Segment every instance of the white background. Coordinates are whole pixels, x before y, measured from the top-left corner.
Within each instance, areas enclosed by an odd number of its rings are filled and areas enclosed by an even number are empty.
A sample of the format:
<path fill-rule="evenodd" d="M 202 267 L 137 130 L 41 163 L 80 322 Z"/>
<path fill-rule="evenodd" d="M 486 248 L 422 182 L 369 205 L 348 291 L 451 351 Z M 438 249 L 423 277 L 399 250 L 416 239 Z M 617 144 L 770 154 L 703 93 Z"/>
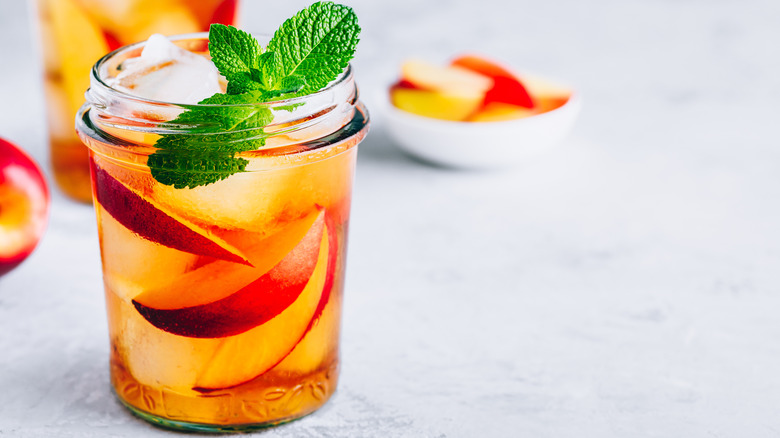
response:
<path fill-rule="evenodd" d="M 342 348 L 343 366 L 339 391 L 327 406 L 306 419 L 260 434 L 267 437 L 780 437 L 780 124 L 780 4 L 775 0 L 601 0 L 499 1 L 365 0 L 352 2 L 364 29 L 355 65 L 363 97 L 372 111 L 372 131 L 361 147 L 353 204 Z M 0 280 L 0 437 L 129 437 L 169 435 L 131 416 L 115 401 L 108 384 L 108 346 L 96 228 L 92 207 L 72 203 L 54 192 L 50 226 L 38 250 L 21 267 Z M 387 85 L 395 79 L 400 61 L 414 55 L 438 62 L 465 51 L 484 52 L 519 68 L 569 81 L 583 93 L 586 105 L 574 132 L 560 148 L 511 172 L 464 172 L 433 167 L 404 156 L 388 139 L 381 112 Z M 11 139 L 47 164 L 43 104 L 25 1 L 0 0 L 0 136 Z M 246 0 L 244 27 L 253 32 L 269 32 L 306 2 Z"/>

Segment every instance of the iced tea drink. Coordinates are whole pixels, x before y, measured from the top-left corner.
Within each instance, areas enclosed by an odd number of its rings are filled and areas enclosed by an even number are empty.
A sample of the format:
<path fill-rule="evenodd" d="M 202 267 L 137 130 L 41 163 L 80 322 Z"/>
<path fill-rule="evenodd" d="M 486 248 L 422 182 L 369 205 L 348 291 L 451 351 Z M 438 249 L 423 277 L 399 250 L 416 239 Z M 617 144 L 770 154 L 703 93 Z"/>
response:
<path fill-rule="evenodd" d="M 42 52 L 51 162 L 56 183 L 65 194 L 80 201 L 90 202 L 91 196 L 87 151 L 73 130 L 73 120 L 84 99 L 84 91 L 89 87 L 89 69 L 105 54 L 122 46 L 144 40 L 154 33 L 169 35 L 207 31 L 210 23 L 235 24 L 238 0 L 34 0 Z"/>
<path fill-rule="evenodd" d="M 216 182 L 191 188 L 178 188 L 158 182 L 150 170 L 148 157 L 160 151 L 155 146 L 162 135 L 178 128 L 181 135 L 202 135 L 208 128 L 194 124 L 175 126 L 170 121 L 183 107 L 131 97 L 106 85 L 121 69 L 123 60 L 138 55 L 139 45 L 106 56 L 95 68 L 86 104 L 76 121 L 79 135 L 89 149 L 94 199 L 98 222 L 111 344 L 111 380 L 118 398 L 137 415 L 164 427 L 208 431 L 242 430 L 281 423 L 308 414 L 326 402 L 336 388 L 339 365 L 339 331 L 352 183 L 357 147 L 367 131 L 368 115 L 360 102 L 350 69 L 321 92 L 291 100 L 268 103 L 275 119 L 264 129 L 268 134 L 264 147 L 238 154 L 246 162 L 244 170 Z M 207 52 L 203 39 L 178 39 L 177 44 L 199 54 Z M 188 172 L 209 172 L 208 167 L 191 166 Z"/>

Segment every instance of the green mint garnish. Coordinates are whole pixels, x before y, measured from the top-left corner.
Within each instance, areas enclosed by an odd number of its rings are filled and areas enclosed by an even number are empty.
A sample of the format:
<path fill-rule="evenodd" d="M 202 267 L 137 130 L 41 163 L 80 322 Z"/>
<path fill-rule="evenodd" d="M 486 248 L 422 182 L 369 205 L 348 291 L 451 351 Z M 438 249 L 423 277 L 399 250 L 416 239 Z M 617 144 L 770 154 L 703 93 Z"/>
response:
<path fill-rule="evenodd" d="M 213 183 L 245 170 L 248 161 L 234 156 L 238 153 L 257 149 L 265 145 L 266 134 L 263 128 L 274 119 L 270 109 L 252 104 L 281 100 L 310 94 L 321 90 L 342 73 L 354 55 L 360 30 L 355 13 L 349 7 L 329 2 L 318 2 L 301 11 L 286 21 L 274 34 L 265 51 L 250 34 L 231 26 L 212 24 L 209 33 L 209 50 L 216 68 L 228 80 L 226 94 L 218 93 L 198 103 L 205 106 L 192 106 L 169 123 L 198 126 L 187 134 L 165 134 L 154 144 L 158 151 L 149 156 L 148 162 L 152 175 L 158 182 L 178 188 L 192 188 Z"/>
<path fill-rule="evenodd" d="M 294 75 L 302 77 L 306 83 L 302 90 L 302 94 L 314 93 L 326 86 L 342 72 L 354 55 L 360 29 L 357 23 L 357 17 L 350 7 L 326 2 L 314 4 L 287 20 L 275 33 L 269 43 L 267 50 L 280 55 L 282 67 L 274 76 L 284 78 Z"/>

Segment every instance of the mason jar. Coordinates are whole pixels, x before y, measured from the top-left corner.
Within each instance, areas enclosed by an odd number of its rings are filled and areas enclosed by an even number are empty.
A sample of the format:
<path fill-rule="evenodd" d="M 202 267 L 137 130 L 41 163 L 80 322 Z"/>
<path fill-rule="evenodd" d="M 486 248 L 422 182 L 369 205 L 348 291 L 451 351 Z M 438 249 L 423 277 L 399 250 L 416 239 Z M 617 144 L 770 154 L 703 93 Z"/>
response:
<path fill-rule="evenodd" d="M 201 431 L 245 430 L 287 422 L 315 411 L 329 399 L 337 386 L 339 367 L 339 332 L 352 184 L 357 150 L 369 127 L 368 113 L 359 99 L 351 67 L 322 91 L 301 97 L 268 103 L 226 106 L 185 105 L 136 97 L 109 86 L 127 59 L 139 56 L 144 42 L 117 49 L 94 64 L 86 103 L 79 111 L 75 127 L 88 149 L 93 198 L 97 216 L 109 327 L 111 380 L 118 399 L 138 416 L 163 427 Z M 250 132 L 229 131 L 219 123 L 220 111 L 270 111 L 274 119 L 261 129 Z M 207 55 L 207 34 L 191 34 L 170 38 L 180 48 Z M 183 122 L 177 116 L 194 110 L 213 115 Z M 162 147 L 176 140 L 196 145 L 187 151 Z"/>

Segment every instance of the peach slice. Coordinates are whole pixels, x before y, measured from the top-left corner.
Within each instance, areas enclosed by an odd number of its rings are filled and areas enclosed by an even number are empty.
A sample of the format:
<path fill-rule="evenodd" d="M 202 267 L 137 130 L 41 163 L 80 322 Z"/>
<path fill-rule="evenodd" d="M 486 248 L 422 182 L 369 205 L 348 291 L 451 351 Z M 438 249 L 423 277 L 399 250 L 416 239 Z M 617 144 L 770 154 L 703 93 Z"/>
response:
<path fill-rule="evenodd" d="M 66 92 L 71 122 L 78 109 L 85 101 L 84 94 L 89 86 L 90 70 L 92 66 L 97 60 L 108 52 L 108 47 L 101 30 L 90 18 L 83 9 L 72 0 L 46 0 L 46 6 L 51 23 L 51 35 L 54 41 L 47 41 L 46 44 L 53 44 L 61 62 L 59 71 L 61 75 L 63 86 Z"/>
<path fill-rule="evenodd" d="M 128 301 L 146 290 L 153 288 L 162 288 L 169 284 L 172 278 L 179 278 L 193 268 L 201 256 L 185 253 L 138 237 L 138 235 L 121 224 L 98 203 L 96 209 L 100 233 L 101 253 L 104 281 L 109 288 L 119 294 L 121 298 Z M 220 263 L 251 269 L 245 265 L 220 261 Z"/>
<path fill-rule="evenodd" d="M 486 91 L 492 87 L 494 81 L 486 76 L 457 66 L 443 67 L 417 60 L 412 60 L 404 63 L 401 68 L 402 78 L 418 88 L 423 89 L 437 91 L 447 94 L 466 96 L 484 95 Z"/>
<path fill-rule="evenodd" d="M 186 6 L 179 4 L 166 5 L 162 10 L 159 6 L 143 7 L 139 7 L 146 10 L 148 15 L 146 15 L 134 26 L 121 27 L 116 31 L 116 35 L 119 40 L 126 44 L 132 43 L 145 40 L 154 33 L 159 33 L 165 35 L 174 35 L 192 33 L 200 31 L 201 27 L 197 20 Z M 138 14 L 138 9 L 133 12 Z M 160 0 L 154 0 L 155 3 Z"/>
<path fill-rule="evenodd" d="M 234 386 L 250 380 L 266 372 L 288 355 L 301 340 L 309 327 L 321 300 L 328 275 L 329 260 L 335 257 L 334 247 L 331 243 L 330 232 L 320 232 L 321 237 L 316 265 L 303 290 L 292 304 L 272 319 L 240 335 L 225 339 L 197 376 L 194 390 L 204 392 Z"/>
<path fill-rule="evenodd" d="M 550 111 L 559 107 L 567 103 L 573 91 L 570 88 L 554 83 L 547 80 L 531 76 L 523 76 L 522 78 L 538 107 L 540 112 Z"/>
<path fill-rule="evenodd" d="M 180 337 L 157 329 L 147 322 L 136 310 L 130 302 L 120 297 L 128 294 L 120 290 L 107 287 L 106 300 L 110 335 L 112 339 L 112 344 L 130 374 L 142 384 L 156 387 L 163 386 L 184 394 L 189 393 L 196 395 L 191 390 L 198 375 L 224 339 L 201 339 Z M 122 283 L 116 283 L 117 288 L 123 287 Z"/>
<path fill-rule="evenodd" d="M 469 117 L 468 121 L 475 122 L 489 122 L 513 120 L 528 117 L 537 113 L 536 111 L 531 109 L 519 106 L 496 102 L 491 102 L 481 109 L 476 113 Z"/>
<path fill-rule="evenodd" d="M 162 310 L 171 310 L 195 307 L 215 302 L 230 296 L 251 283 L 280 263 L 304 238 L 321 214 L 318 210 L 305 217 L 292 222 L 273 235 L 252 244 L 250 249 L 243 250 L 254 267 L 222 261 L 213 261 L 178 277 L 173 281 L 145 291 L 133 298 L 136 305 L 146 308 Z"/>
<path fill-rule="evenodd" d="M 478 109 L 481 105 L 487 91 L 493 84 L 493 80 L 483 75 L 458 67 L 442 67 L 420 61 L 408 61 L 402 65 L 402 78 L 400 82 L 391 88 L 390 92 L 392 104 L 402 110 L 423 116 L 447 120 L 463 120 Z"/>
<path fill-rule="evenodd" d="M 484 75 L 493 79 L 493 85 L 485 94 L 484 104 L 487 105 L 494 102 L 514 105 L 530 109 L 534 107 L 534 102 L 521 81 L 508 69 L 502 66 L 498 63 L 478 56 L 470 55 L 459 57 L 452 61 L 450 65 L 464 68 L 480 74 Z"/>
<path fill-rule="evenodd" d="M 323 361 L 332 355 L 338 347 L 338 339 L 340 327 L 341 300 L 337 297 L 331 297 L 319 318 L 313 320 L 313 324 L 302 339 L 289 354 L 280 363 L 273 367 L 274 372 L 284 371 L 301 374 L 312 372 L 322 365 Z"/>
<path fill-rule="evenodd" d="M 325 227 L 324 212 L 314 223 L 303 238 L 279 263 L 266 273 L 239 290 L 222 299 L 197 306 L 172 309 L 162 309 L 149 307 L 136 300 L 132 302 L 141 315 L 154 326 L 171 333 L 182 336 L 201 338 L 216 338 L 237 335 L 269 321 L 296 301 L 305 288 L 317 264 L 320 245 Z"/>
<path fill-rule="evenodd" d="M 206 229 L 216 225 L 221 229 L 237 231 L 237 235 L 245 235 L 247 231 L 254 233 L 266 233 L 277 224 L 307 215 L 315 205 L 319 205 L 333 215 L 340 206 L 347 207 L 342 216 L 347 213 L 355 159 L 354 150 L 321 161 L 292 166 L 285 165 L 286 157 L 263 159 L 262 171 L 249 171 L 235 174 L 224 180 L 190 189 L 177 189 L 157 183 L 152 183 L 152 199 L 167 210 L 171 211 Z M 223 236 L 227 240 L 233 242 L 228 236 Z M 308 155 L 302 159 L 311 159 Z"/>
<path fill-rule="evenodd" d="M 245 257 L 235 248 L 215 236 L 211 235 L 180 218 L 173 217 L 154 204 L 120 182 L 91 160 L 90 164 L 95 188 L 95 200 L 116 220 L 130 230 L 144 238 L 168 247 L 193 254 L 208 256 L 237 263 L 249 264 Z"/>
<path fill-rule="evenodd" d="M 160 33 L 167 35 L 190 33 L 204 30 L 188 7 L 178 0 L 77 0 L 81 5 L 100 26 L 108 30 L 123 44 L 129 44 L 145 40 L 153 33 Z"/>
<path fill-rule="evenodd" d="M 399 87 L 395 87 L 390 90 L 391 100 L 394 106 L 404 111 L 422 116 L 445 120 L 458 121 L 465 119 L 478 110 L 482 103 L 483 95 L 475 95 L 466 97 L 458 95 L 450 95 L 435 91 Z"/>
<path fill-rule="evenodd" d="M 334 281 L 338 278 L 343 280 L 344 252 L 339 252 L 339 243 L 333 216 L 329 214 L 326 218 L 326 224 L 328 228 L 330 247 L 330 255 L 328 263 L 327 274 L 323 288 L 323 292 L 314 314 L 302 336 L 290 353 L 282 358 L 280 362 L 271 367 L 275 370 L 287 370 L 302 373 L 314 370 L 337 346 L 340 326 L 341 296 L 336 291 L 342 286 Z M 345 229 L 342 235 L 346 235 Z"/>
<path fill-rule="evenodd" d="M 195 2 L 188 2 L 187 5 L 196 17 L 205 31 L 211 23 L 218 23 L 228 25 L 232 25 L 236 23 L 237 0 L 200 0 Z"/>

